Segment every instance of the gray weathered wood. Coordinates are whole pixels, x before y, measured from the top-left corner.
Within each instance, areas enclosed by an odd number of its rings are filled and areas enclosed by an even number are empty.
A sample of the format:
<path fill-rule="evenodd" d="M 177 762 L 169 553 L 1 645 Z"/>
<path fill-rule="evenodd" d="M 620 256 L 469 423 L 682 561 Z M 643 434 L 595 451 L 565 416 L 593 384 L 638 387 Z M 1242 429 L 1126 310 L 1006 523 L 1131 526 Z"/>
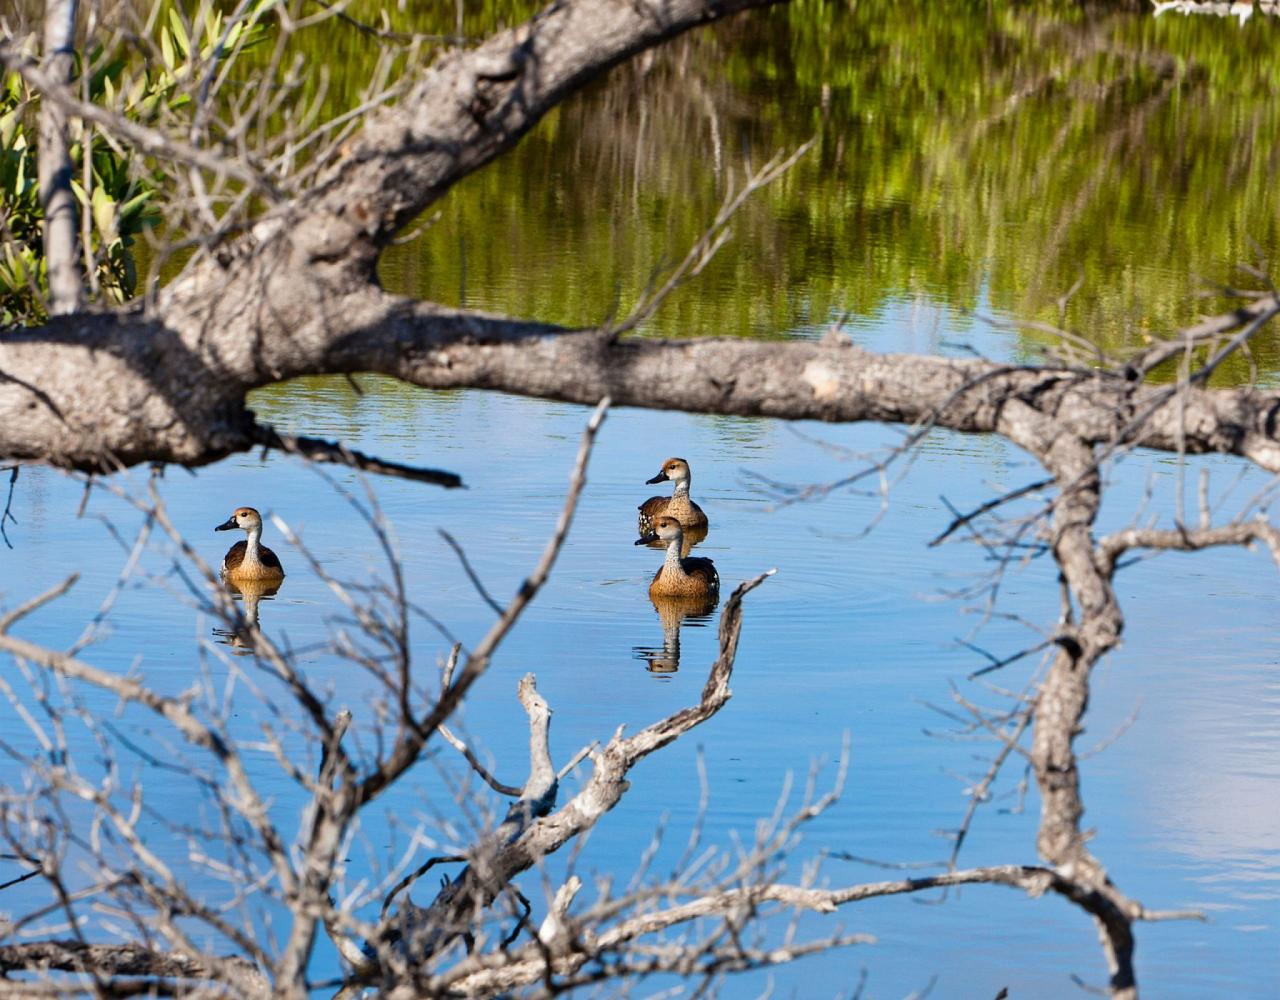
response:
<path fill-rule="evenodd" d="M 72 187 L 72 165 L 66 112 L 53 101 L 43 101 L 40 108 L 37 168 L 44 219 L 43 246 L 50 298 L 49 309 L 54 315 L 76 312 L 82 305 L 83 289 L 77 228 L 77 203 Z M 74 39 L 78 0 L 47 0 L 43 28 L 43 64 L 47 73 L 64 86 L 71 81 L 75 63 Z"/>

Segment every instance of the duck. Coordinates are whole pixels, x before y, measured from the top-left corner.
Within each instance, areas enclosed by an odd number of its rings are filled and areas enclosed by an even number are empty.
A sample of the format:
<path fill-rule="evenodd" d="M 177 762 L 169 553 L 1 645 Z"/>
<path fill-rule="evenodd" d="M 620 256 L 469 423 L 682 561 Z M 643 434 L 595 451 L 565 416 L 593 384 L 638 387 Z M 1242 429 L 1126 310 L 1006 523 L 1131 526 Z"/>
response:
<path fill-rule="evenodd" d="M 678 519 L 685 532 L 690 535 L 697 534 L 699 542 L 706 535 L 708 528 L 708 518 L 701 508 L 690 499 L 691 472 L 689 464 L 684 458 L 672 457 L 664 462 L 658 474 L 646 481 L 648 485 L 670 480 L 675 484 L 673 493 L 670 497 L 654 495 L 639 506 L 638 527 L 640 536 L 647 536 L 652 540 L 655 534 L 654 525 L 658 516 L 665 515 Z"/>
<path fill-rule="evenodd" d="M 213 530 L 245 530 L 248 538 L 234 544 L 225 555 L 221 567 L 222 577 L 233 584 L 244 581 L 267 582 L 283 580 L 285 574 L 278 556 L 269 548 L 260 544 L 262 529 L 262 518 L 258 511 L 251 507 L 238 507 L 227 520 Z"/>
<path fill-rule="evenodd" d="M 655 603 L 661 598 L 701 598 L 711 600 L 718 596 L 719 578 L 713 562 L 706 558 L 682 556 L 683 528 L 678 518 L 668 515 L 659 515 L 654 522 L 654 534 L 666 544 L 666 559 L 655 575 L 649 587 L 649 596 Z M 647 546 L 651 541 L 651 536 L 642 536 L 634 544 Z"/>

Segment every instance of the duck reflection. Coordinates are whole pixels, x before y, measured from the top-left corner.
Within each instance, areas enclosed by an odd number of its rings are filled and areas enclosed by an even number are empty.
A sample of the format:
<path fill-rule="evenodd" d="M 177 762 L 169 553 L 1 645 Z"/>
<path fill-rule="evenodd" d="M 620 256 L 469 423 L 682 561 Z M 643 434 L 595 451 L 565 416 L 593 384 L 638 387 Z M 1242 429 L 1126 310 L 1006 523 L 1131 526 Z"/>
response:
<path fill-rule="evenodd" d="M 233 581 L 227 578 L 224 583 L 232 597 L 243 600 L 243 626 L 230 628 L 213 628 L 213 633 L 217 640 L 241 654 L 247 654 L 253 651 L 256 631 L 260 626 L 259 617 L 259 602 L 264 599 L 271 599 L 279 590 L 282 580 L 243 580 Z"/>
<path fill-rule="evenodd" d="M 696 627 L 705 627 L 710 621 L 717 604 L 717 598 L 712 595 L 696 597 L 670 597 L 652 596 L 651 600 L 662 625 L 663 639 L 661 648 L 638 646 L 633 648 L 636 658 L 644 660 L 649 672 L 662 674 L 677 672 L 680 664 L 680 629 L 687 622 Z"/>

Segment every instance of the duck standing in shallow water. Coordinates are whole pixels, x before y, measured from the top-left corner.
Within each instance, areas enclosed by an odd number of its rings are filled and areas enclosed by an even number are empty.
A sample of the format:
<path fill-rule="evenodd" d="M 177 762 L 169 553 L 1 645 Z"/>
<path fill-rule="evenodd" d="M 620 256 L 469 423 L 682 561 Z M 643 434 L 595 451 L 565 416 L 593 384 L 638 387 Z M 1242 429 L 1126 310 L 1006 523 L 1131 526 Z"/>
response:
<path fill-rule="evenodd" d="M 262 518 L 256 509 L 249 507 L 237 508 L 226 522 L 216 527 L 217 531 L 239 529 L 247 532 L 247 539 L 235 543 L 227 552 L 222 563 L 221 572 L 224 578 L 234 584 L 242 581 L 265 582 L 280 582 L 285 576 L 280 560 L 272 550 L 260 544 L 262 529 Z"/>
<path fill-rule="evenodd" d="M 650 598 L 656 602 L 661 598 L 703 598 L 713 601 L 718 594 L 719 582 L 718 574 L 711 560 L 698 557 L 682 557 L 683 529 L 679 520 L 669 515 L 661 515 L 654 520 L 654 533 L 667 545 L 666 558 L 649 587 Z M 649 544 L 652 538 L 642 536 L 635 544 Z"/>
<path fill-rule="evenodd" d="M 691 471 L 686 459 L 673 457 L 665 461 L 659 473 L 647 481 L 648 485 L 671 480 L 675 485 L 672 497 L 654 496 L 647 500 L 639 507 L 638 526 L 639 534 L 652 542 L 656 533 L 655 526 L 657 519 L 663 515 L 675 518 L 684 530 L 692 542 L 701 541 L 706 535 L 708 528 L 708 520 L 703 510 L 690 499 Z"/>

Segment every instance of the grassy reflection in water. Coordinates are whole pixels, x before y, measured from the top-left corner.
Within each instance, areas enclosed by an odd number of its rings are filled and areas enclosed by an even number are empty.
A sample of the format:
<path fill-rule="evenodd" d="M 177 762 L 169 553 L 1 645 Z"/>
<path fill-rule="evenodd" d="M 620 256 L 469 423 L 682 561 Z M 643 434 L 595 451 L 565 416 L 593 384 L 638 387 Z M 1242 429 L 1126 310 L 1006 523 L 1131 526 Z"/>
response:
<path fill-rule="evenodd" d="M 974 307 L 985 293 L 994 308 L 1022 317 L 1057 320 L 1056 299 L 1081 279 L 1080 292 L 1067 304 L 1066 322 L 1108 348 L 1130 347 L 1217 306 L 1195 298 L 1205 279 L 1239 280 L 1236 263 L 1275 254 L 1280 230 L 1268 190 L 1280 155 L 1279 67 L 1271 57 L 1279 26 L 1258 18 L 1241 28 L 1232 20 L 1153 18 L 1146 13 L 1089 13 L 1061 5 L 835 3 L 803 0 L 676 42 L 650 60 L 626 67 L 551 118 L 507 158 L 460 185 L 421 239 L 394 252 L 383 270 L 390 284 L 422 295 L 573 324 L 593 322 L 635 300 L 655 266 L 684 252 L 745 166 L 818 133 L 819 146 L 786 180 L 759 196 L 735 223 L 736 238 L 702 279 L 679 293 L 648 330 L 661 334 L 773 335 L 824 321 L 841 309 L 867 316 L 902 295 L 923 293 L 956 308 Z M 1280 361 L 1273 338 L 1258 349 L 1266 369 Z"/>
<path fill-rule="evenodd" d="M 1057 321 L 1056 299 L 1079 282 L 1065 323 L 1106 348 L 1127 349 L 1222 305 L 1196 298 L 1206 280 L 1240 281 L 1235 264 L 1277 254 L 1280 225 L 1269 190 L 1280 165 L 1280 64 L 1272 57 L 1279 28 L 1274 19 L 1154 18 L 1144 4 L 1130 11 L 1082 10 L 1075 3 L 938 2 L 796 0 L 683 38 L 628 64 L 554 113 L 509 154 L 457 186 L 421 237 L 390 252 L 382 270 L 388 286 L 428 298 L 571 324 L 592 324 L 633 304 L 659 266 L 682 256 L 746 168 L 817 135 L 817 147 L 786 178 L 755 198 L 734 222 L 735 238 L 701 278 L 676 294 L 645 331 L 657 335 L 781 336 L 823 325 L 842 312 L 871 317 L 906 296 L 925 296 L 951 309 L 992 308 L 1008 316 Z M 381 51 L 416 33 L 423 46 L 411 57 L 421 63 L 446 50 L 458 33 L 457 6 L 417 1 L 398 6 L 358 0 L 345 13 L 294 35 L 289 54 L 304 58 L 300 102 L 325 90 L 327 117 L 359 104 Z M 486 0 L 462 5 L 462 32 L 468 43 L 529 16 L 540 3 Z M 1280 367 L 1276 333 L 1254 344 L 1264 374 Z M 264 70 L 271 46 L 246 56 L 246 73 Z M 1242 362 L 1217 378 L 1245 378 Z M 355 23 L 388 28 L 389 40 Z"/>

